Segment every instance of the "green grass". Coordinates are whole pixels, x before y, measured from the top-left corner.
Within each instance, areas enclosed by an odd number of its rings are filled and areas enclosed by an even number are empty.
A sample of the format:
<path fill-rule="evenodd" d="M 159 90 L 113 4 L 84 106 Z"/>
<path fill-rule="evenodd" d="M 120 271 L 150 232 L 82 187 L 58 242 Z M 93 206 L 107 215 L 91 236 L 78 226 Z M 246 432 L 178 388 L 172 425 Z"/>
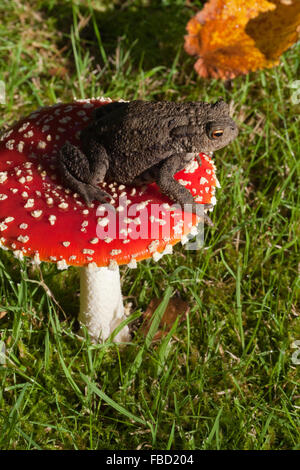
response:
<path fill-rule="evenodd" d="M 1 105 L 0 127 L 5 127 L 42 104 L 52 104 L 58 99 L 68 101 L 75 97 L 104 95 L 123 99 L 215 100 L 219 95 L 234 103 L 234 115 L 240 127 L 239 139 L 215 156 L 221 188 L 217 193 L 218 203 L 213 214 L 214 228 L 206 228 L 204 249 L 190 252 L 180 246 L 157 262 L 142 261 L 136 270 L 121 269 L 125 302 L 132 302 L 135 315 L 139 316 L 153 298 L 178 294 L 190 304 L 189 316 L 182 324 L 176 322 L 167 336 L 159 342 L 151 341 L 162 309 L 157 310 L 147 340 L 139 333 L 126 348 L 110 343 L 94 345 L 76 338 L 79 282 L 77 270 L 71 268 L 61 273 L 49 264 L 35 270 L 29 263 L 16 261 L 7 251 L 0 254 L 0 333 L 7 352 L 6 364 L 0 367 L 0 449 L 299 449 L 299 365 L 292 363 L 293 342 L 300 339 L 299 316 L 299 106 L 291 103 L 291 84 L 300 74 L 300 46 L 296 45 L 284 55 L 280 67 L 237 78 L 229 87 L 216 80 L 206 81 L 198 78 L 193 70 L 193 60 L 184 53 L 182 43 L 186 22 L 195 12 L 183 1 L 89 1 L 75 2 L 54 0 L 25 2 L 3 0 L 0 9 L 0 78 L 6 82 L 7 105 Z"/>

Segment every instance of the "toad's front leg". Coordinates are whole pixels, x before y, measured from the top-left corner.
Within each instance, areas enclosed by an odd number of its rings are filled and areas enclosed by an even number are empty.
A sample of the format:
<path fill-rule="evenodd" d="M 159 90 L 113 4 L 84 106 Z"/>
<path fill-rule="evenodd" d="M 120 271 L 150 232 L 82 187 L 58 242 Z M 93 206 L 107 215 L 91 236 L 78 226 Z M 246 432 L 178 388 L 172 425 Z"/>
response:
<path fill-rule="evenodd" d="M 184 211 L 196 213 L 202 220 L 212 227 L 213 224 L 211 220 L 207 215 L 203 213 L 203 205 L 196 203 L 191 193 L 182 185 L 174 179 L 174 174 L 182 168 L 182 155 L 173 155 L 164 161 L 160 166 L 158 172 L 156 181 L 162 192 L 172 199 L 175 203 L 179 203 Z M 210 204 L 204 205 L 204 209 L 208 209 L 212 206 Z"/>
<path fill-rule="evenodd" d="M 109 165 L 107 155 L 105 149 L 95 141 L 89 153 L 89 158 L 77 147 L 67 142 L 60 151 L 60 157 L 59 164 L 62 180 L 69 188 L 78 193 L 83 197 L 87 204 L 90 204 L 92 200 L 97 200 L 101 202 L 106 202 L 107 198 L 112 198 L 109 194 L 98 187 L 97 184 L 103 181 Z"/>

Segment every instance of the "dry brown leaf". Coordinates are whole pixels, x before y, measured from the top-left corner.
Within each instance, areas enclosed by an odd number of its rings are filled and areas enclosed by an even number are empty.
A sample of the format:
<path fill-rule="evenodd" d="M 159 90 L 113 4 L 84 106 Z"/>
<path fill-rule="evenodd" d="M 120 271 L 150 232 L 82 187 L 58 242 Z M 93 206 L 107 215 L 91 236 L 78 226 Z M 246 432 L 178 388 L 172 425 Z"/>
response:
<path fill-rule="evenodd" d="M 56 66 L 58 67 L 53 67 L 49 69 L 48 70 L 49 75 L 54 76 L 61 77 L 59 78 L 64 78 L 67 74 L 68 72 L 66 68 L 62 66 Z"/>
<path fill-rule="evenodd" d="M 166 309 L 160 322 L 158 330 L 154 336 L 153 340 L 158 340 L 167 335 L 174 323 L 178 316 L 179 318 L 179 323 L 185 320 L 189 307 L 187 303 L 178 297 L 170 299 Z M 152 299 L 149 304 L 147 309 L 143 315 L 143 323 L 140 329 L 141 333 L 146 336 L 148 332 L 150 327 L 153 314 L 163 299 Z"/>
<path fill-rule="evenodd" d="M 278 64 L 280 55 L 299 39 L 300 27 L 300 0 L 210 0 L 199 13 L 188 22 L 187 27 L 188 35 L 185 36 L 185 52 L 199 57 L 194 67 L 200 76 L 227 79 L 231 79 L 238 75 L 264 68 L 272 67 Z"/>
<path fill-rule="evenodd" d="M 0 320 L 6 316 L 8 312 L 9 311 L 1 311 L 0 314 Z"/>

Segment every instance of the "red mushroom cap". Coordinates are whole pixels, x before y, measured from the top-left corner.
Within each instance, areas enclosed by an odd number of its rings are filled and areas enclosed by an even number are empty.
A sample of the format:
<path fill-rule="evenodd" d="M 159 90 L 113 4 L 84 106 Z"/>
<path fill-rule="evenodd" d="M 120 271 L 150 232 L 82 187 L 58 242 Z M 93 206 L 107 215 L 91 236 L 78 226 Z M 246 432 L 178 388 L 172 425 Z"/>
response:
<path fill-rule="evenodd" d="M 57 262 L 58 267 L 62 269 L 69 265 L 84 266 L 93 262 L 100 266 L 111 266 L 128 263 L 134 268 L 136 261 L 151 257 L 157 259 L 164 253 L 170 253 L 172 245 L 186 237 L 197 223 L 198 218 L 195 214 L 184 212 L 167 197 L 162 194 L 155 183 L 142 187 L 126 187 L 117 183 L 103 183 L 99 185 L 113 196 L 115 210 L 107 210 L 107 206 L 96 201 L 89 208 L 81 197 L 62 185 L 58 172 L 57 159 L 59 157 L 59 150 L 66 140 L 79 146 L 79 134 L 81 129 L 90 123 L 92 109 L 109 103 L 110 99 L 92 99 L 76 101 L 68 104 L 59 103 L 53 106 L 41 108 L 15 124 L 0 137 L 0 240 L 3 248 L 11 249 L 17 257 L 29 256 L 38 261 Z M 175 178 L 188 188 L 200 204 L 211 203 L 216 204 L 214 195 L 217 182 L 214 163 L 206 154 L 200 154 L 202 164 L 200 168 L 196 159 L 185 169 L 176 174 Z"/>

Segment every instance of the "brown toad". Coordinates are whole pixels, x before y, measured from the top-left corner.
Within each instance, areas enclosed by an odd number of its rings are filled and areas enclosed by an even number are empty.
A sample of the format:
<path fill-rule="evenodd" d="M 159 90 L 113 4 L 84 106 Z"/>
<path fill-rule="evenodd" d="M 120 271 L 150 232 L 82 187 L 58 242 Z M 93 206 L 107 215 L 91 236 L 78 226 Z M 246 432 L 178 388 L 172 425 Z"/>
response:
<path fill-rule="evenodd" d="M 92 123 L 82 130 L 80 137 L 81 149 L 67 142 L 60 151 L 60 168 L 63 179 L 70 188 L 77 192 L 89 203 L 94 199 L 103 202 L 112 197 L 97 186 L 101 181 L 114 181 L 126 185 L 156 182 L 162 192 L 180 205 L 189 204 L 193 212 L 199 209 L 199 204 L 195 203 L 192 194 L 183 186 L 173 178 L 174 174 L 183 169 L 200 152 L 208 153 L 224 147 L 238 135 L 238 130 L 234 121 L 230 118 L 228 106 L 222 99 L 213 104 L 202 102 L 175 103 L 166 101 L 152 102 L 139 100 L 130 102 L 113 102 L 95 109 Z"/>

